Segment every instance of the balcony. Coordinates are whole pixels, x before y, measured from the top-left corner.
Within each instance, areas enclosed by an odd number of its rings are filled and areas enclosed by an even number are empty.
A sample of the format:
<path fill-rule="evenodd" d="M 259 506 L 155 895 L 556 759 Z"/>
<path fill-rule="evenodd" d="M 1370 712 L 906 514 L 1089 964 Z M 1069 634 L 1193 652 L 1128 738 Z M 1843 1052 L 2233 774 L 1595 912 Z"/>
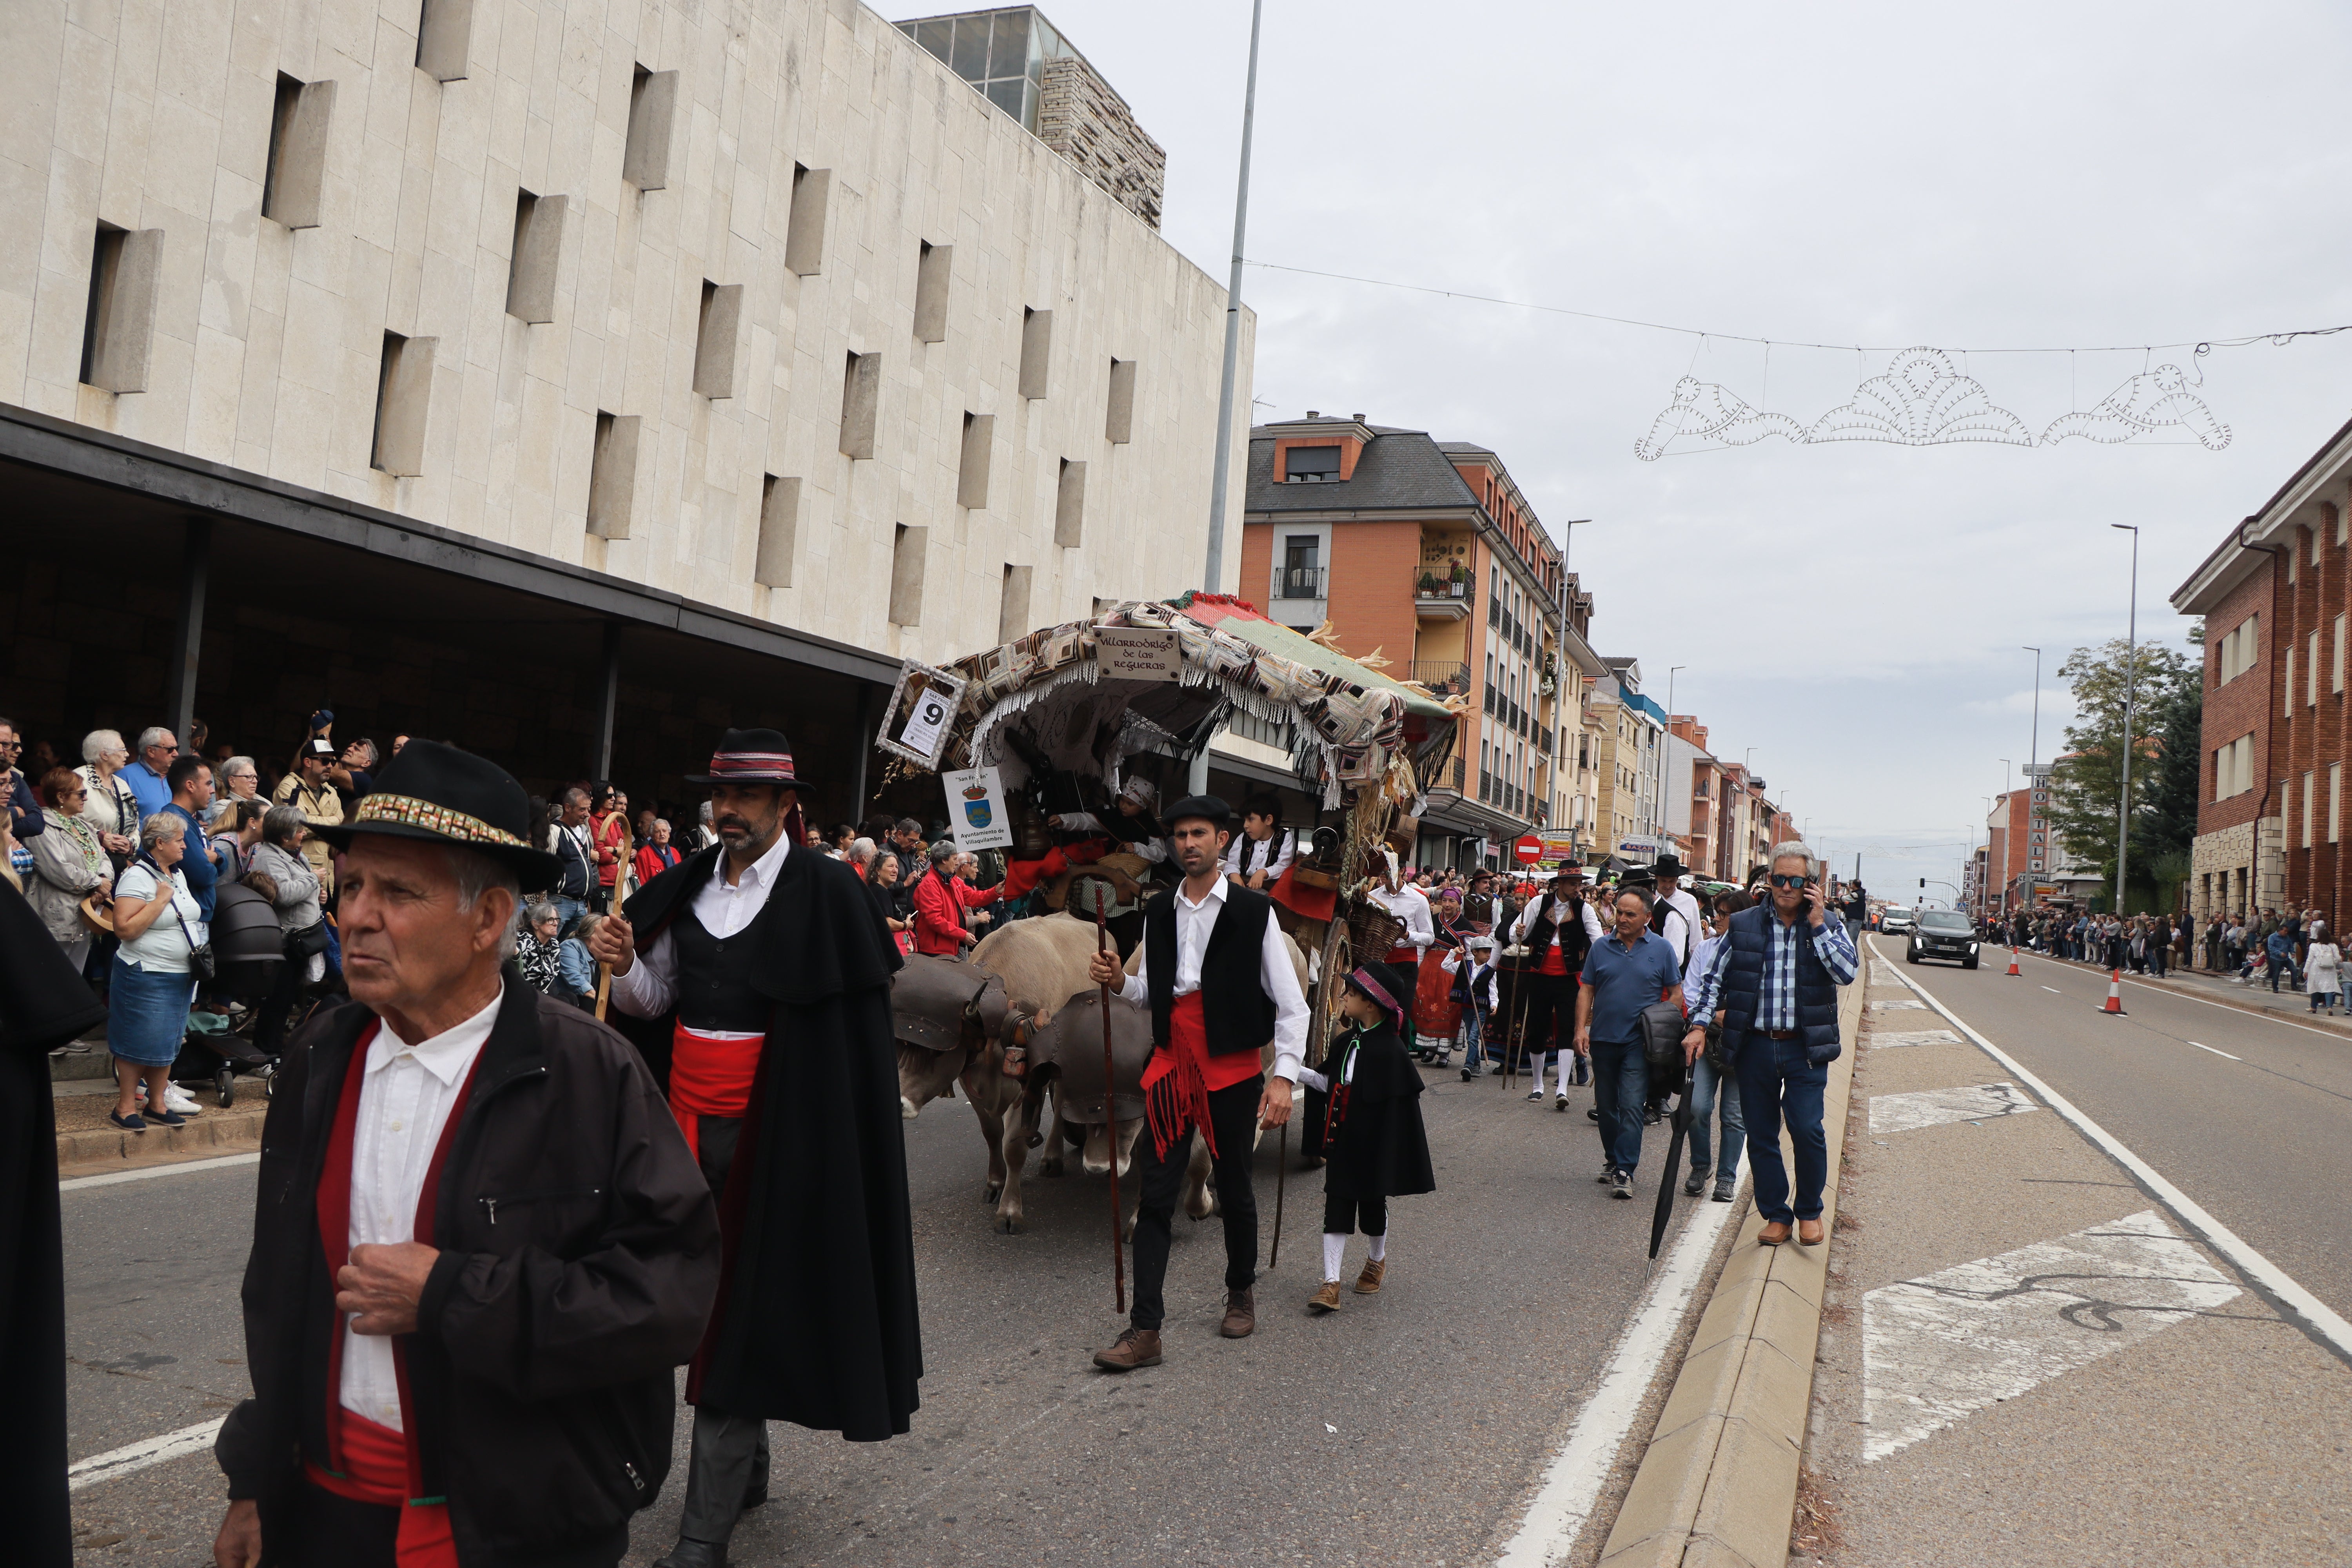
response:
<path fill-rule="evenodd" d="M 1450 581 L 1430 574 L 1423 574 L 1416 581 L 1414 602 L 1417 618 L 1424 620 L 1456 621 L 1466 619 L 1471 612 L 1475 595 L 1473 582 L 1466 578 Z"/>
<path fill-rule="evenodd" d="M 1283 600 L 1321 600 L 1327 597 L 1326 590 L 1328 568 L 1293 565 L 1282 568 L 1276 597 Z"/>
<path fill-rule="evenodd" d="M 1472 688 L 1472 674 L 1468 665 L 1457 661 L 1437 660 L 1414 660 L 1409 665 L 1408 679 L 1428 689 L 1441 700 L 1454 695 L 1467 695 Z"/>

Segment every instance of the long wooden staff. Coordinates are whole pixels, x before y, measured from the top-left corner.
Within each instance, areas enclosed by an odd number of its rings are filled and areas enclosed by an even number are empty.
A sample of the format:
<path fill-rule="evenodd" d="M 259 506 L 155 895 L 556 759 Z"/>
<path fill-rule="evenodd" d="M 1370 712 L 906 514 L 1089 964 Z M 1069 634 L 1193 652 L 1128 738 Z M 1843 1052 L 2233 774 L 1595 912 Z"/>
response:
<path fill-rule="evenodd" d="M 598 980 L 594 1005 L 594 1016 L 602 1023 L 606 1017 L 612 972 L 609 966 L 600 963 L 598 967 Z"/>
<path fill-rule="evenodd" d="M 1270 1271 L 1277 1264 L 1282 1226 L 1284 1192 L 1287 1163 L 1286 1152 L 1288 1122 L 1285 1121 L 1278 1133 L 1277 1196 L 1274 1229 L 1267 1267 Z"/>
<path fill-rule="evenodd" d="M 1123 1240 L 1122 1232 L 1123 1212 L 1119 1195 L 1118 1162 L 1119 1153 L 1117 1132 L 1115 1068 L 1112 1037 L 1110 987 L 1107 982 L 1099 985 L 1105 1074 L 1105 1096 L 1113 1244 L 1116 1311 L 1125 1314 Z M 1098 954 L 1108 951 L 1105 910 L 1106 900 L 1099 890 L 1095 903 Z M 1150 1135 L 1148 1125 L 1139 1135 Z"/>

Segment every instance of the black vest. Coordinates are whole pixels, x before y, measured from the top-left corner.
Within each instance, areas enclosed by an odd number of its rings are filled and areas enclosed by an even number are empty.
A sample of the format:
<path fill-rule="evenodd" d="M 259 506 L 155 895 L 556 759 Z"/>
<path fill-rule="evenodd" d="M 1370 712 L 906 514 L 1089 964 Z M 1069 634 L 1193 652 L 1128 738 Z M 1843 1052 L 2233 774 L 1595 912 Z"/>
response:
<path fill-rule="evenodd" d="M 1265 923 L 1272 919 L 1272 900 L 1265 894 L 1227 883 L 1223 904 L 1202 957 L 1201 991 L 1208 1052 L 1213 1056 L 1259 1050 L 1273 1038 L 1276 1007 L 1260 982 Z M 1151 900 L 1144 913 L 1144 942 L 1155 1047 L 1169 1044 L 1178 954 L 1176 919 L 1178 890 L 1170 889 Z"/>
<path fill-rule="evenodd" d="M 1529 970 L 1539 969 L 1546 960 L 1555 930 L 1559 931 L 1562 959 L 1570 974 L 1580 974 L 1590 946 L 1590 934 L 1583 923 L 1580 903 L 1562 903 L 1547 892 L 1538 903 L 1537 915 L 1530 926 L 1525 944 L 1528 950 L 1523 966 Z M 1570 918 L 1564 921 L 1554 920 L 1553 909 L 1565 909 Z"/>
<path fill-rule="evenodd" d="M 1277 826 L 1273 834 L 1262 844 L 1241 834 L 1237 866 L 1238 873 L 1245 879 L 1255 871 L 1266 869 L 1282 852 L 1290 830 Z"/>
<path fill-rule="evenodd" d="M 755 990 L 751 980 L 756 965 L 757 944 L 751 927 L 728 939 L 716 938 L 698 921 L 689 904 L 667 929 L 676 946 L 679 1022 L 689 1030 L 766 1034 L 775 1015 L 776 1004 Z"/>

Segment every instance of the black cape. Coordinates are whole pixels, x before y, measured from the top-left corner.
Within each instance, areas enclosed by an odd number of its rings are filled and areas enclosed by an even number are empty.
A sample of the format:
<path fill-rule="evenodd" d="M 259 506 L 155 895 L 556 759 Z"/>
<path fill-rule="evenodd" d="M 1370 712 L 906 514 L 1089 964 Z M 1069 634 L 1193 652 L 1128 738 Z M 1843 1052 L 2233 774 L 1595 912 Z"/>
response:
<path fill-rule="evenodd" d="M 689 1398 L 731 1414 L 765 1416 L 870 1442 L 908 1432 L 922 1372 L 910 1212 L 889 985 L 903 961 L 866 886 L 844 862 L 794 848 L 748 934 L 759 943 L 758 989 L 775 1004 L 747 1115 L 720 1204 L 724 1268 L 719 1300 L 689 1381 Z M 641 953 L 716 872 L 724 846 L 711 846 L 664 872 L 637 892 L 625 909 Z M 666 1079 L 675 1012 L 656 1020 L 630 1019 L 614 1010 L 613 1018 Z"/>
<path fill-rule="evenodd" d="M 1435 1184 L 1418 1099 L 1425 1086 L 1393 1024 L 1385 1021 L 1375 1028 L 1336 1037 L 1323 1067 L 1332 1080 L 1331 1098 L 1345 1094 L 1344 1109 L 1324 1137 L 1327 1193 L 1349 1199 L 1412 1195 L 1433 1191 Z M 1343 1089 L 1339 1080 L 1351 1048 L 1356 1052 L 1352 1079 Z"/>
<path fill-rule="evenodd" d="M 20 892 L 0 879 L 0 1510 L 8 1520 L 9 1560 L 34 1568 L 68 1568 L 73 1558 L 68 1496 L 62 1247 L 53 1098 L 47 1052 L 99 1023 L 105 1012 Z"/>

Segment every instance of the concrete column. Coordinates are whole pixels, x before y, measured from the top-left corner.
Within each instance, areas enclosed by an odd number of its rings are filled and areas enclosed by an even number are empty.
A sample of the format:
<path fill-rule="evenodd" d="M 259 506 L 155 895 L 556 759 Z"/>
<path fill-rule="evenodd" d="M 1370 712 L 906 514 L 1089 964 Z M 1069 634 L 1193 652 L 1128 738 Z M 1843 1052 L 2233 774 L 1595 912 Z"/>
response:
<path fill-rule="evenodd" d="M 194 517 L 186 521 L 184 548 L 183 587 L 168 659 L 164 710 L 176 739 L 188 745 L 197 682 L 208 574 L 212 523 L 209 518 Z"/>
<path fill-rule="evenodd" d="M 606 621 L 604 626 L 601 688 L 597 702 L 595 728 L 592 746 L 591 780 L 610 779 L 620 668 L 621 623 Z"/>

